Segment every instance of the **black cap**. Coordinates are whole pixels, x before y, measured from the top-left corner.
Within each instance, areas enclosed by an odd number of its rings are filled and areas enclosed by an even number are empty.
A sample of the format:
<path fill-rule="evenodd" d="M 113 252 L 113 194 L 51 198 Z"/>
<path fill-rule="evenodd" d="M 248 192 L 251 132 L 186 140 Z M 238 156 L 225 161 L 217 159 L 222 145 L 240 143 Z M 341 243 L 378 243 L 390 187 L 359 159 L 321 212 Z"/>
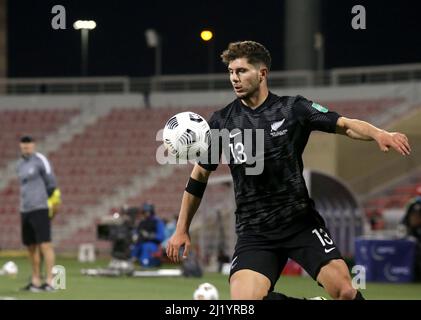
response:
<path fill-rule="evenodd" d="M 33 137 L 29 136 L 23 136 L 20 138 L 20 142 L 23 143 L 30 143 L 35 141 Z"/>

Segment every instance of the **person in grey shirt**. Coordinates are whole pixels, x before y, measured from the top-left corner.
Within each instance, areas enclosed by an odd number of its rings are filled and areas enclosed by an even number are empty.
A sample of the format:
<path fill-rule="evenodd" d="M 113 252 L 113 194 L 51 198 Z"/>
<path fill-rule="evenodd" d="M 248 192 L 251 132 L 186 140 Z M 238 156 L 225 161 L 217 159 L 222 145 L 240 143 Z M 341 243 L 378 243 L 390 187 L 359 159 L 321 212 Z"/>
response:
<path fill-rule="evenodd" d="M 48 199 L 54 192 L 57 187 L 56 180 L 50 163 L 44 155 L 35 151 L 35 143 L 33 138 L 29 136 L 23 136 L 20 140 L 21 157 L 17 164 L 17 173 L 20 184 L 20 205 L 22 228 L 22 239 L 24 244 L 28 249 L 30 262 L 32 267 L 32 281 L 22 289 L 34 292 L 47 291 L 53 291 L 53 276 L 52 271 L 54 264 L 55 256 L 53 247 L 51 241 L 51 223 L 49 215 L 48 203 Z M 46 277 L 46 282 L 42 283 L 40 274 L 41 260 L 41 253 L 44 258 L 47 276 Z"/>

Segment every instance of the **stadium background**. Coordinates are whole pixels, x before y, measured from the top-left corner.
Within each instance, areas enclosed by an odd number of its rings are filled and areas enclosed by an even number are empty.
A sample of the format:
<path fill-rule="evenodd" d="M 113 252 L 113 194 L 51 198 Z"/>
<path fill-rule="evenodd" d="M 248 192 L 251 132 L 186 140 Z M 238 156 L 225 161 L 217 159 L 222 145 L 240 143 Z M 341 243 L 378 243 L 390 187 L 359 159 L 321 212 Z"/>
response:
<path fill-rule="evenodd" d="M 355 254 L 355 238 L 360 235 L 393 236 L 409 199 L 415 196 L 421 181 L 421 62 L 421 45 L 415 35 L 419 25 L 412 10 L 404 9 L 406 4 L 344 1 L 337 5 L 332 1 L 269 1 L 256 11 L 255 25 L 248 25 L 246 12 L 237 24 L 235 6 L 222 8 L 207 2 L 197 5 L 163 5 L 122 3 L 118 7 L 93 1 L 88 4 L 76 1 L 61 3 L 66 9 L 66 30 L 54 30 L 51 26 L 53 1 L 46 1 L 36 6 L 19 1 L 0 0 L 0 232 L 0 261 L 15 260 L 20 268 L 18 279 L 0 277 L 0 296 L 16 296 L 20 298 L 52 298 L 14 293 L 30 274 L 20 240 L 20 223 L 18 211 L 18 186 L 14 169 L 18 153 L 17 139 L 23 134 L 31 134 L 38 140 L 38 150 L 47 155 L 54 167 L 63 196 L 63 204 L 53 224 L 53 237 L 60 263 L 68 267 L 68 289 L 53 296 L 60 298 L 117 298 L 166 299 L 178 296 L 173 286 L 183 286 L 182 298 L 189 299 L 196 285 L 208 280 L 218 286 L 222 298 L 228 298 L 227 277 L 216 273 L 218 248 L 222 245 L 230 256 L 235 241 L 232 191 L 227 166 L 221 166 L 213 176 L 201 207 L 192 225 L 192 235 L 195 247 L 207 272 L 203 278 L 197 279 L 117 279 L 85 278 L 78 271 L 87 265 L 75 261 L 79 246 L 86 243 L 94 244 L 99 260 L 95 265 L 107 265 L 111 242 L 97 240 L 96 228 L 101 219 L 119 210 L 124 205 L 139 206 L 146 201 L 153 203 L 159 216 L 168 218 L 178 213 L 181 197 L 191 166 L 158 165 L 155 156 L 159 144 L 155 136 L 170 116 L 189 109 L 209 119 L 210 113 L 234 99 L 224 68 L 219 62 L 218 54 L 231 41 L 250 38 L 264 43 L 272 53 L 274 68 L 269 77 L 272 92 L 282 95 L 300 94 L 344 115 L 369 121 L 388 130 L 398 130 L 408 135 L 414 149 L 409 157 L 380 153 L 375 143 L 363 143 L 332 135 L 313 133 L 305 152 L 304 159 L 309 187 L 345 255 L 352 261 Z M 421 298 L 420 287 L 414 284 L 382 284 L 368 283 L 367 298 Z M 290 276 L 277 286 L 291 295 L 323 294 L 307 277 Z M 80 31 L 74 30 L 71 24 L 79 18 L 97 20 L 97 27 L 89 32 L 88 68 L 82 68 Z M 362 3 L 367 9 L 367 30 L 351 29 L 351 8 Z M 154 29 L 162 38 L 161 64 L 156 65 L 157 48 L 149 48 L 144 33 L 148 29 Z M 214 38 L 208 44 L 199 39 L 200 31 L 207 28 L 214 32 Z M 315 47 L 315 34 L 323 37 L 323 45 Z M 103 287 L 117 288 L 104 295 Z M 398 297 L 393 294 L 398 288 L 403 294 Z M 251 3 L 244 1 L 243 6 L 250 9 Z"/>

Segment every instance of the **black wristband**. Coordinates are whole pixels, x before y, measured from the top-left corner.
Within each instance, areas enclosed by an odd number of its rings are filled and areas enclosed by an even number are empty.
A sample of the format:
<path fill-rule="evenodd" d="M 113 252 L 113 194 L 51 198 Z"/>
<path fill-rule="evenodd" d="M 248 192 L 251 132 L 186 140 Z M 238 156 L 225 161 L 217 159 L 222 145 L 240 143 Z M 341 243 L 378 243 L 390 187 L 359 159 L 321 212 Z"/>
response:
<path fill-rule="evenodd" d="M 48 197 L 52 197 L 51 196 L 54 192 L 56 188 L 49 188 L 48 187 L 47 192 Z"/>
<path fill-rule="evenodd" d="M 185 189 L 185 191 L 199 198 L 202 198 L 205 190 L 206 188 L 207 183 L 201 182 L 190 177 Z"/>

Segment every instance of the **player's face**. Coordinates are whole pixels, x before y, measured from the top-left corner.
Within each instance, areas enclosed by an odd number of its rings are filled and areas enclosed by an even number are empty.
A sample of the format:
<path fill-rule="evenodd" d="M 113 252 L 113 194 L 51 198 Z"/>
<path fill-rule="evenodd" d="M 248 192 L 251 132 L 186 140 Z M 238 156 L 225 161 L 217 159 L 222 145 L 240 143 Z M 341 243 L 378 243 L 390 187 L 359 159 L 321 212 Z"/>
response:
<path fill-rule="evenodd" d="M 20 143 L 20 147 L 22 155 L 27 156 L 33 154 L 35 149 L 35 144 L 32 142 L 28 143 Z"/>
<path fill-rule="evenodd" d="M 261 82 L 261 68 L 252 64 L 248 63 L 247 58 L 239 58 L 230 62 L 228 66 L 228 70 L 230 75 L 230 80 L 233 87 L 235 93 L 237 97 L 241 99 L 245 99 L 251 96 L 256 93 L 259 89 Z"/>

